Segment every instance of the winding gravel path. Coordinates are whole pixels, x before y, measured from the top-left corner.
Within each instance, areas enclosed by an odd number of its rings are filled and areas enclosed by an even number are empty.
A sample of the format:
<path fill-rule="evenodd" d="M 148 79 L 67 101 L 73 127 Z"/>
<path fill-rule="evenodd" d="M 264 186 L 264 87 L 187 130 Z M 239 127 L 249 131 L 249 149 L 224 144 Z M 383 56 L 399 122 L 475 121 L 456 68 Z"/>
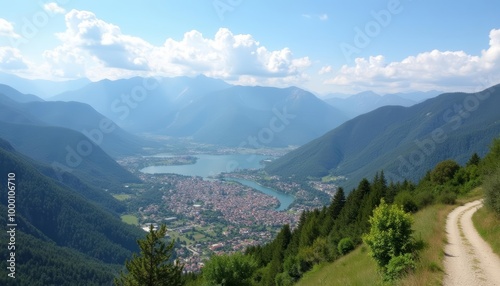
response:
<path fill-rule="evenodd" d="M 500 285 L 500 258 L 493 252 L 491 248 L 480 236 L 474 227 L 471 219 L 473 214 L 482 206 L 482 200 L 477 200 L 456 208 L 448 215 L 447 220 L 446 227 L 448 243 L 445 248 L 445 255 L 444 264 L 446 274 L 444 280 L 444 285 L 456 286 L 461 285 L 473 286 L 478 285 Z"/>

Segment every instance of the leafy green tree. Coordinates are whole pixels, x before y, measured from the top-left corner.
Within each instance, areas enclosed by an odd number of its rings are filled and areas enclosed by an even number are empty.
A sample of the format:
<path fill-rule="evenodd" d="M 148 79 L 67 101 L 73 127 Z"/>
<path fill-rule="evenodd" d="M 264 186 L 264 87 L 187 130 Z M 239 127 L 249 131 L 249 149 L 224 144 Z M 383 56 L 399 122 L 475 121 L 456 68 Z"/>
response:
<path fill-rule="evenodd" d="M 209 285 L 218 285 L 225 286 L 240 285 L 242 286 L 247 285 L 251 285 L 251 278 L 258 266 L 256 261 L 250 255 L 244 255 L 240 253 L 238 253 L 231 255 L 212 256 L 208 262 L 207 262 L 202 271 L 205 282 Z"/>
<path fill-rule="evenodd" d="M 405 212 L 400 205 L 387 205 L 383 199 L 381 203 L 374 211 L 369 220 L 371 227 L 369 233 L 363 236 L 364 241 L 371 249 L 370 255 L 374 258 L 381 269 L 385 272 L 387 266 L 392 258 L 407 254 L 413 253 L 414 248 L 414 244 L 412 236 L 412 224 L 413 220 L 410 214 Z"/>
<path fill-rule="evenodd" d="M 126 262 L 127 273 L 122 272 L 118 278 L 114 281 L 116 285 L 135 286 L 171 285 L 172 286 L 182 285 L 182 272 L 183 266 L 178 263 L 171 263 L 170 259 L 173 251 L 174 241 L 167 245 L 164 240 L 167 230 L 166 225 L 161 225 L 158 230 L 154 230 L 151 224 L 149 234 L 143 239 L 137 240 L 141 253 L 138 255 L 134 253 L 131 260 Z"/>
<path fill-rule="evenodd" d="M 453 160 L 446 160 L 437 164 L 433 171 L 430 172 L 431 181 L 438 184 L 443 184 L 447 182 L 453 178 L 456 172 L 460 169 L 460 165 L 458 165 L 458 163 Z"/>

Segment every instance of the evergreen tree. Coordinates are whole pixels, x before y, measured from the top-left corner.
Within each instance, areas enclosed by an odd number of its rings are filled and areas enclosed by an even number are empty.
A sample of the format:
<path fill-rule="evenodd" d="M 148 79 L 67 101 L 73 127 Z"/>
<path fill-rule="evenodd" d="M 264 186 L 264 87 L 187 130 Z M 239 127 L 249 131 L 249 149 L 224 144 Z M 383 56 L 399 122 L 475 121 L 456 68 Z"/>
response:
<path fill-rule="evenodd" d="M 150 230 L 146 238 L 137 241 L 141 252 L 139 255 L 134 254 L 132 259 L 126 262 L 126 268 L 129 273 L 121 273 L 119 277 L 114 280 L 116 285 L 135 286 L 171 285 L 172 286 L 182 285 L 182 272 L 183 266 L 178 264 L 172 264 L 170 261 L 174 244 L 173 240 L 168 246 L 163 240 L 167 231 L 165 224 L 161 226 L 156 232 L 151 224 Z"/>
<path fill-rule="evenodd" d="M 481 159 L 480 158 L 478 154 L 476 153 L 474 153 L 469 160 L 466 165 L 467 166 L 471 166 L 473 165 L 478 166 L 480 162 Z"/>
<path fill-rule="evenodd" d="M 345 204 L 346 200 L 343 188 L 339 187 L 333 198 L 332 202 L 328 209 L 328 212 L 330 216 L 333 220 L 336 220 Z"/>

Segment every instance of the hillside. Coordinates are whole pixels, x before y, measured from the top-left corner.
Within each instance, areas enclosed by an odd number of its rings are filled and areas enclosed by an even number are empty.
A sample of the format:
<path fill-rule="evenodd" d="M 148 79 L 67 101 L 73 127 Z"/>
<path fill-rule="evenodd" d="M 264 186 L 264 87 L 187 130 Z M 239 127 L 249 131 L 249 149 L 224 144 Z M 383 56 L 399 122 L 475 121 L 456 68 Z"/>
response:
<path fill-rule="evenodd" d="M 14 151 L 7 142 L 0 140 L 0 172 L 2 185 L 6 185 L 9 172 L 15 175 L 16 244 L 20 246 L 16 249 L 17 267 L 17 279 L 24 285 L 72 285 L 109 284 L 118 268 L 117 264 L 122 264 L 137 248 L 135 240 L 143 234 L 140 230 L 122 223 L 119 218 L 89 202 L 79 194 L 41 174 L 31 163 Z M 7 213 L 7 192 L 1 192 L 0 197 L 2 213 Z M 7 257 L 7 248 L 1 248 L 2 257 Z M 2 285 L 6 285 L 6 275 L 1 276 Z M 6 261 L 2 259 L 1 268 L 6 269 Z M 3 216 L 1 220 L 5 226 L 7 216 Z"/>
<path fill-rule="evenodd" d="M 295 87 L 282 89 L 266 87 L 251 87 L 235 86 L 203 96 L 181 110 L 180 110 L 174 122 L 167 127 L 166 133 L 173 136 L 191 137 L 198 141 L 221 145 L 239 146 L 241 144 L 254 147 L 248 138 L 253 136 L 258 141 L 257 145 L 274 146 L 300 145 L 321 135 L 345 121 L 346 117 L 333 107 L 329 106 L 310 93 Z"/>
<path fill-rule="evenodd" d="M 43 126 L 52 126 L 68 128 L 84 134 L 96 143 L 110 155 L 114 157 L 135 154 L 141 152 L 143 145 L 152 144 L 125 131 L 118 126 L 113 122 L 96 111 L 88 105 L 76 102 L 49 102 L 45 101 L 21 102 L 14 101 L 15 97 L 7 98 L 0 90 L 0 109 L 2 112 L 0 115 L 0 121 L 11 123 L 24 124 L 31 124 Z"/>
<path fill-rule="evenodd" d="M 372 177 L 377 170 L 385 169 L 387 178 L 397 181 L 405 179 L 418 180 L 439 161 L 451 158 L 463 164 L 474 152 L 484 155 L 490 142 L 500 133 L 500 119 L 497 107 L 500 106 L 500 86 L 495 86 L 476 94 L 456 93 L 447 93 L 410 107 L 386 106 L 352 119 L 322 136 L 276 160 L 266 167 L 267 173 L 289 177 L 322 177 L 328 175 L 345 176 L 349 179 L 344 185 L 350 188 L 363 177 Z"/>
<path fill-rule="evenodd" d="M 35 160 L 46 164 L 53 168 L 57 173 L 58 177 L 68 172 L 77 176 L 93 186 L 98 186 L 103 189 L 106 188 L 120 188 L 124 183 L 137 182 L 140 180 L 126 170 L 117 163 L 98 146 L 94 144 L 86 137 L 80 133 L 69 129 L 58 127 L 15 124 L 0 121 L 0 138 L 4 139 L 10 142 L 14 148 L 23 154 Z"/>

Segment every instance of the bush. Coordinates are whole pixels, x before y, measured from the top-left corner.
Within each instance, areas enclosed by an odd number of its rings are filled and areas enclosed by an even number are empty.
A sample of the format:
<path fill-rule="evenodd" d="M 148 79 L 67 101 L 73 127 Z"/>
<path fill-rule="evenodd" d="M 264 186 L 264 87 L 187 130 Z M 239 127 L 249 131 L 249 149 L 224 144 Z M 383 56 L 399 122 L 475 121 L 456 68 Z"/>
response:
<path fill-rule="evenodd" d="M 413 213 L 417 211 L 418 211 L 418 207 L 415 201 L 414 197 L 411 192 L 407 191 L 402 191 L 396 195 L 395 200 L 394 198 L 394 203 L 399 205 L 402 206 L 402 207 L 405 212 L 409 212 Z"/>
<path fill-rule="evenodd" d="M 371 249 L 370 255 L 376 260 L 380 268 L 384 270 L 392 258 L 409 253 L 413 253 L 415 246 L 412 235 L 412 224 L 413 220 L 410 213 L 405 212 L 399 205 L 387 205 L 383 199 L 381 203 L 373 212 L 373 216 L 369 220 L 371 227 L 369 233 L 363 236 L 364 241 Z"/>
<path fill-rule="evenodd" d="M 399 278 L 403 275 L 415 269 L 416 265 L 412 255 L 409 253 L 405 253 L 405 254 L 397 256 L 392 257 L 387 266 L 385 270 L 384 277 L 385 280 L 392 281 Z"/>
<path fill-rule="evenodd" d="M 437 200 L 439 202 L 445 204 L 451 205 L 455 204 L 455 203 L 457 196 L 456 194 L 450 191 L 445 191 L 438 195 Z"/>
<path fill-rule="evenodd" d="M 425 207 L 434 203 L 434 196 L 431 192 L 425 191 L 421 192 L 420 192 L 415 196 L 415 200 L 419 209 L 421 209 Z"/>
<path fill-rule="evenodd" d="M 337 247 L 338 250 L 341 255 L 344 255 L 348 253 L 353 250 L 355 246 L 352 240 L 352 239 L 347 237 L 340 240 Z"/>
<path fill-rule="evenodd" d="M 485 196 L 485 205 L 492 210 L 498 215 L 500 216 L 500 168 L 498 168 L 495 173 L 492 174 L 485 178 L 483 185 L 484 192 Z"/>

